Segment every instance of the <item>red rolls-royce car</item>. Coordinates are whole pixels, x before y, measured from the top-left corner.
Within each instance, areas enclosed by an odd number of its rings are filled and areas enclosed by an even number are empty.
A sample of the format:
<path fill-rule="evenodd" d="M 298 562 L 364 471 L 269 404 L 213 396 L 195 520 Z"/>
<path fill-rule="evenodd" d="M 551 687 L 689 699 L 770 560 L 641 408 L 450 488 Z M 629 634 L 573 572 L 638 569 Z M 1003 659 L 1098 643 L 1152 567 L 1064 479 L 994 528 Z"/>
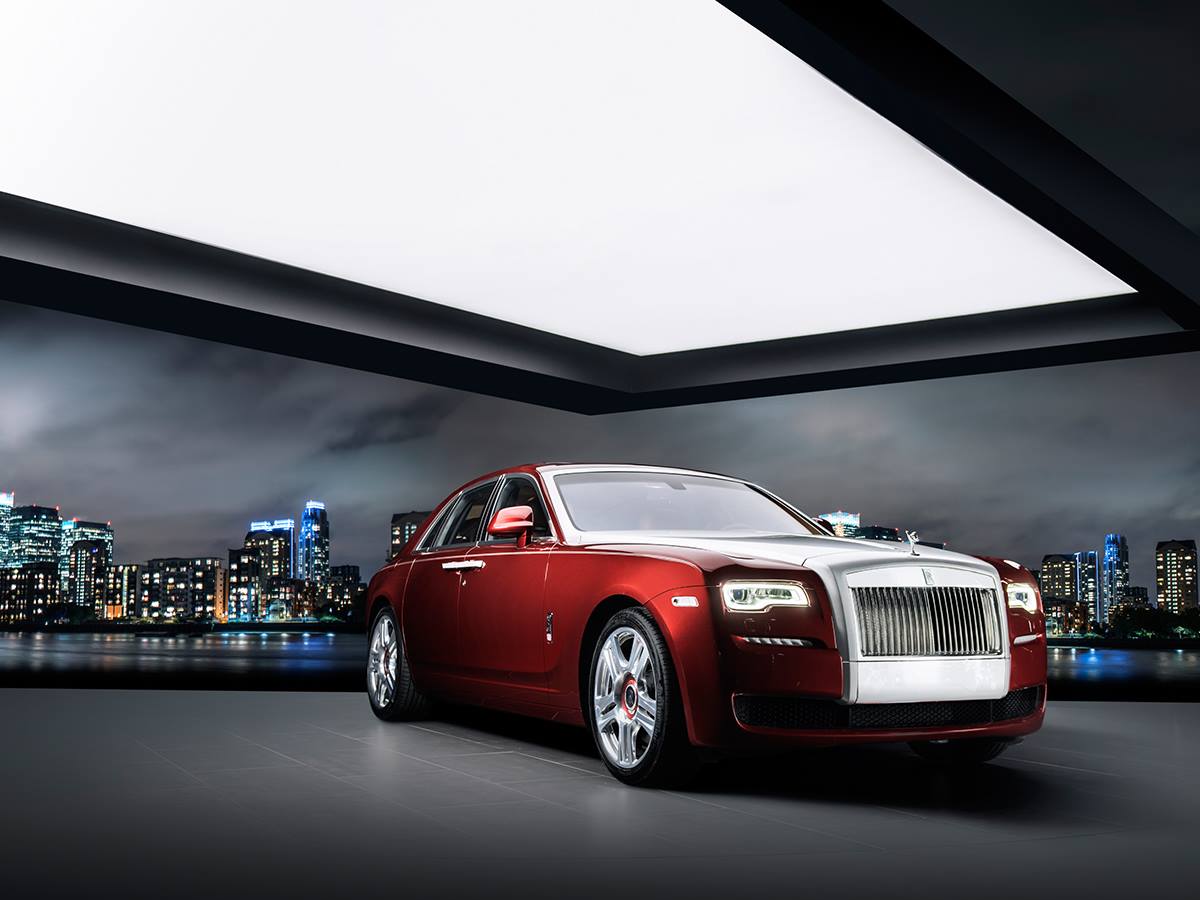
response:
<path fill-rule="evenodd" d="M 425 716 L 433 699 L 481 705 L 587 726 L 610 772 L 629 784 L 679 783 L 711 755 L 763 746 L 905 741 L 922 757 L 945 763 L 984 762 L 1043 723 L 1047 658 L 1040 592 L 1029 571 L 1006 559 L 976 558 L 920 545 L 847 539 L 768 491 L 738 478 L 677 469 L 626 465 L 525 465 L 483 476 L 453 492 L 369 585 L 368 697 L 376 714 L 391 721 Z"/>

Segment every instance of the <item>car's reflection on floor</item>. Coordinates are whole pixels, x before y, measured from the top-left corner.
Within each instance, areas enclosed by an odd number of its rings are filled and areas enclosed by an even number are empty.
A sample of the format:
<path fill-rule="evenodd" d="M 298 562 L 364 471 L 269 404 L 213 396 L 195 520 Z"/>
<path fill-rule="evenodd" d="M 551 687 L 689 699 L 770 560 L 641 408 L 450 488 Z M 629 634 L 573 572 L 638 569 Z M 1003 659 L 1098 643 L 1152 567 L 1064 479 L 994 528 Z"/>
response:
<path fill-rule="evenodd" d="M 911 809 L 915 812 L 940 809 L 988 815 L 1034 816 L 1061 803 L 1060 789 L 1052 776 L 1040 767 L 988 765 L 956 768 L 931 765 L 913 756 L 903 744 L 830 747 L 713 760 L 684 792 L 699 795 L 740 795 Z M 465 729 L 499 738 L 518 739 L 531 745 L 579 755 L 582 760 L 597 756 L 590 739 L 584 730 L 477 708 L 443 705 L 427 727 Z M 1021 755 L 1024 744 L 1017 744 L 1013 755 Z"/>

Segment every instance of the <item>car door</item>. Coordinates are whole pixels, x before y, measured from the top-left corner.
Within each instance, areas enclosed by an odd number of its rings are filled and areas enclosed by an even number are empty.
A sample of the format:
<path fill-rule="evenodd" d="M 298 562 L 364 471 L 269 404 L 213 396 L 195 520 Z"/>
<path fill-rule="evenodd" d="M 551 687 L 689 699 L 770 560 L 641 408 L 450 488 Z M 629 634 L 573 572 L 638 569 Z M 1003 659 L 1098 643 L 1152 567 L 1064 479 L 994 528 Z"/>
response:
<path fill-rule="evenodd" d="M 462 584 L 462 566 L 468 551 L 477 543 L 487 509 L 498 482 L 493 480 L 465 490 L 451 503 L 415 552 L 405 592 L 402 627 L 410 663 L 423 675 L 435 677 L 450 674 L 456 669 L 459 660 L 458 613 L 459 594 Z"/>
<path fill-rule="evenodd" d="M 508 506 L 531 506 L 534 526 L 523 545 L 515 537 L 499 538 L 483 533 L 480 543 L 463 558 L 474 567 L 464 570 L 459 601 L 459 649 L 464 676 L 493 684 L 493 692 L 516 688 L 518 694 L 529 689 L 544 691 L 546 680 L 544 653 L 547 637 L 544 596 L 547 567 L 551 550 L 557 543 L 536 481 L 528 475 L 506 475 L 489 514 Z"/>

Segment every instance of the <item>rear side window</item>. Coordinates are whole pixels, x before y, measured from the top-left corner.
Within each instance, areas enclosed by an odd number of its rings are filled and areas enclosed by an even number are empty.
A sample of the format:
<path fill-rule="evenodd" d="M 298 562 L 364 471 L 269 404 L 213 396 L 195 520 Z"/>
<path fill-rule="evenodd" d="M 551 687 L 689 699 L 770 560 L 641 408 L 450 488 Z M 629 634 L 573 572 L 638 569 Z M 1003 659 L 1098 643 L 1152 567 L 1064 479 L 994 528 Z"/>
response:
<path fill-rule="evenodd" d="M 428 549 L 474 543 L 478 540 L 483 518 L 496 483 L 495 481 L 467 490 L 457 499 L 437 534 L 425 548 Z"/>

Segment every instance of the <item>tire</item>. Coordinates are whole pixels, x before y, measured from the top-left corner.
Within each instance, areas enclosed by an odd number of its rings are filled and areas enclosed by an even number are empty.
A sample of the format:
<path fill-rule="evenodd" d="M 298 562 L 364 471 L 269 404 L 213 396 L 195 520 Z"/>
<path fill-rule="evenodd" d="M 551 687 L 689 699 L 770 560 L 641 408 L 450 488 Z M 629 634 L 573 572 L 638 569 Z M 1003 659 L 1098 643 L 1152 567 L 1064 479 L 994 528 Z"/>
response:
<path fill-rule="evenodd" d="M 402 721 L 426 718 L 432 708 L 429 699 L 419 691 L 413 682 L 404 648 L 404 644 L 393 610 L 385 605 L 373 621 L 369 634 L 367 666 L 367 692 L 371 707 L 376 716 L 387 721 Z"/>
<path fill-rule="evenodd" d="M 675 672 L 666 644 L 651 616 L 639 607 L 620 610 L 608 620 L 591 650 L 591 660 L 583 698 L 584 714 L 602 760 L 615 778 L 630 786 L 679 787 L 692 779 L 700 769 L 699 755 L 688 741 L 681 697 Z"/>
<path fill-rule="evenodd" d="M 908 745 L 919 756 L 928 761 L 945 766 L 966 766 L 982 764 L 995 758 L 1006 750 L 1013 741 L 1001 739 L 964 739 L 942 742 L 912 742 Z"/>

